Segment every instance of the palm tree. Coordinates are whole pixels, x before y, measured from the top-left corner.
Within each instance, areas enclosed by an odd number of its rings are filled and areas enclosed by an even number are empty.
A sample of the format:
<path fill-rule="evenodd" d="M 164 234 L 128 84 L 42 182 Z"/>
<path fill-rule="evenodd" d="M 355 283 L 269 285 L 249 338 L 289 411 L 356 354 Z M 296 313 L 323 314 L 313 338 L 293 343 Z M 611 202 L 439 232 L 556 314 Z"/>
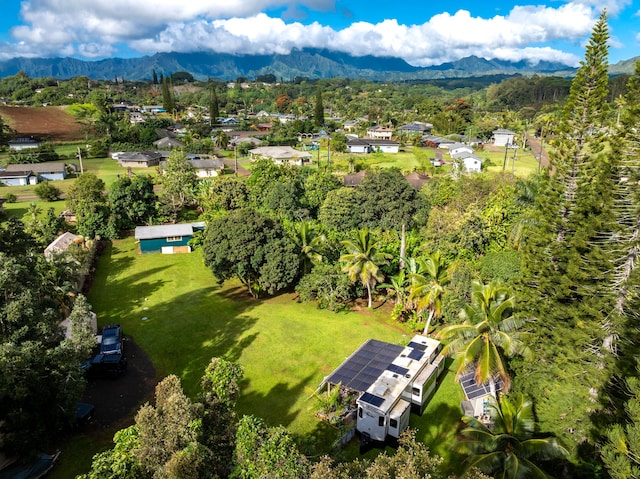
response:
<path fill-rule="evenodd" d="M 534 462 L 567 457 L 569 452 L 553 437 L 535 438 L 535 420 L 532 401 L 517 393 L 512 399 L 503 395 L 498 402 L 493 396 L 488 404 L 491 415 L 491 422 L 489 426 L 470 416 L 464 416 L 462 420 L 468 425 L 461 433 L 463 437 L 459 443 L 459 448 L 468 455 L 466 462 L 467 469 L 475 467 L 495 477 L 508 479 L 529 478 L 546 478 L 547 476 Z"/>
<path fill-rule="evenodd" d="M 459 377 L 471 367 L 475 368 L 475 379 L 478 384 L 482 384 L 497 375 L 503 382 L 503 391 L 509 392 L 511 381 L 502 358 L 502 353 L 508 357 L 518 354 L 527 359 L 531 357 L 531 351 L 523 341 L 525 333 L 519 331 L 526 321 L 513 316 L 515 300 L 506 286 L 501 281 L 493 280 L 489 284 L 473 283 L 470 304 L 465 305 L 459 313 L 463 323 L 448 326 L 439 331 L 438 338 L 444 340 L 451 340 L 443 347 L 443 354 L 456 356 L 459 360 L 456 376 Z"/>
<path fill-rule="evenodd" d="M 321 245 L 325 242 L 326 238 L 323 234 L 319 234 L 313 224 L 309 222 L 295 223 L 292 238 L 298 249 L 302 267 L 301 269 L 303 274 L 309 273 L 312 267 L 322 261 L 323 257 L 321 253 Z"/>
<path fill-rule="evenodd" d="M 407 279 L 405 270 L 401 269 L 398 273 L 394 275 L 389 277 L 389 282 L 387 283 L 380 284 L 380 287 L 386 288 L 388 296 L 395 296 L 395 304 L 398 305 L 402 304 L 404 305 L 406 297 L 406 279 Z"/>
<path fill-rule="evenodd" d="M 424 334 L 428 334 L 429 327 L 432 320 L 442 315 L 442 295 L 444 291 L 444 287 L 449 281 L 447 269 L 438 251 L 424 258 L 420 258 L 416 260 L 418 267 L 418 271 L 410 274 L 411 282 L 409 296 L 409 301 L 415 301 L 418 314 L 422 314 L 425 310 L 429 311 L 424 330 Z"/>
<path fill-rule="evenodd" d="M 342 241 L 341 243 L 349 253 L 341 255 L 340 260 L 343 265 L 342 271 L 348 273 L 350 281 L 355 282 L 359 279 L 367 289 L 368 297 L 368 308 L 372 307 L 372 289 L 376 283 L 383 280 L 384 276 L 379 267 L 386 264 L 391 257 L 390 254 L 378 251 L 380 243 L 373 240 L 368 229 L 362 229 L 357 232 L 355 238 Z"/>

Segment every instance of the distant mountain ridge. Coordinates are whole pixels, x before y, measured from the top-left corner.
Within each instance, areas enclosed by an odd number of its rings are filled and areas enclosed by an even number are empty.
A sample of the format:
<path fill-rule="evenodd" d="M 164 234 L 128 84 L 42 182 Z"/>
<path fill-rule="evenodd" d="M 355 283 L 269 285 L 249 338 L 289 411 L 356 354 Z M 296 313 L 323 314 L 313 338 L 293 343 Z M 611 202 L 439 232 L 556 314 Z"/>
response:
<path fill-rule="evenodd" d="M 549 62 L 529 63 L 525 61 L 513 62 L 493 59 L 489 60 L 473 56 L 435 66 L 422 68 L 412 66 L 400 58 L 365 56 L 356 57 L 345 53 L 320 49 L 294 50 L 286 55 L 236 55 L 220 53 L 163 53 L 135 58 L 113 58 L 94 61 L 87 61 L 71 58 L 16 58 L 0 62 L 0 77 L 12 76 L 22 70 L 32 77 L 50 77 L 61 79 L 83 76 L 98 80 L 110 80 L 117 78 L 131 80 L 150 80 L 154 72 L 165 75 L 181 71 L 190 73 L 196 78 L 202 80 L 209 78 L 227 81 L 243 77 L 252 79 L 260 75 L 272 74 L 279 80 L 289 80 L 296 77 L 319 78 L 344 78 L 380 81 L 423 80 L 472 77 L 494 75 L 532 74 L 570 76 L 575 73 L 575 69 L 562 63 Z M 617 73 L 632 73 L 635 62 L 628 60 L 618 69 Z"/>

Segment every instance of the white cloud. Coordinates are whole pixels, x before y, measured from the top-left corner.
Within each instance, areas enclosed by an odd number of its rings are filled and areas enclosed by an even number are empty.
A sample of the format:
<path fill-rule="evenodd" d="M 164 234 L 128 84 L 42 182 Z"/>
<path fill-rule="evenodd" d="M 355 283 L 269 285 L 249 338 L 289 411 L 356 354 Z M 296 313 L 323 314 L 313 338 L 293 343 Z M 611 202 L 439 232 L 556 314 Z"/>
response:
<path fill-rule="evenodd" d="M 425 23 L 417 25 L 403 25 L 392 19 L 377 23 L 357 22 L 340 31 L 315 23 L 305 24 L 270 17 L 261 12 L 268 8 L 283 8 L 286 18 L 300 18 L 306 8 L 318 11 L 336 11 L 335 0 L 201 0 L 197 1 L 153 0 L 29 0 L 22 3 L 21 13 L 25 24 L 12 29 L 11 34 L 23 48 L 13 48 L 13 55 L 32 56 L 51 56 L 59 53 L 94 58 L 118 55 L 117 45 L 122 44 L 139 53 L 206 51 L 253 54 L 287 53 L 294 48 L 326 48 L 358 55 L 397 56 L 416 66 L 433 65 L 471 55 L 493 58 L 564 61 L 575 65 L 578 60 L 574 55 L 549 46 L 551 42 L 562 41 L 579 45 L 589 34 L 602 8 L 606 7 L 611 14 L 616 14 L 630 4 L 630 0 L 578 0 L 552 8 L 544 6 L 515 6 L 508 14 L 485 18 L 475 17 L 465 10 L 435 15 Z M 0 58 L 10 55 L 11 46 L 0 45 Z"/>

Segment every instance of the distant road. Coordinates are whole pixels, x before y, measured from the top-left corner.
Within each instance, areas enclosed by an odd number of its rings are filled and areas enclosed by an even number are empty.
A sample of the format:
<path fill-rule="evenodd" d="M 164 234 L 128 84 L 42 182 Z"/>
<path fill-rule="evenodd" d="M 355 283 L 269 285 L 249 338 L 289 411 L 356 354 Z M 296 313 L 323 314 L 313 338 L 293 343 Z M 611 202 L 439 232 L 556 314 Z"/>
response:
<path fill-rule="evenodd" d="M 544 148 L 544 144 L 537 138 L 533 136 L 528 133 L 525 133 L 525 137 L 528 144 L 531 150 L 534 155 L 539 161 L 542 168 L 548 167 L 550 164 L 549 157 L 547 152 Z"/>

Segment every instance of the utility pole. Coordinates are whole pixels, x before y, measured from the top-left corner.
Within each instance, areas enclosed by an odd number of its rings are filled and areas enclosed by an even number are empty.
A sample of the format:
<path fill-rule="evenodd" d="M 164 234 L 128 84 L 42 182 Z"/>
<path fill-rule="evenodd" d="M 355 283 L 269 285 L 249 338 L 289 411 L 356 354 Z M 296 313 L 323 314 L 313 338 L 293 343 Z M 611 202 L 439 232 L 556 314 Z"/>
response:
<path fill-rule="evenodd" d="M 234 148 L 234 176 L 238 177 L 238 164 L 237 149 L 237 145 L 235 145 Z"/>
<path fill-rule="evenodd" d="M 508 150 L 509 148 L 509 143 L 506 143 L 505 146 L 505 153 L 503 163 L 503 171 L 505 171 L 506 167 Z"/>
<path fill-rule="evenodd" d="M 83 167 L 82 156 L 80 147 L 77 147 L 79 161 L 80 167 L 80 173 L 83 174 Z"/>

